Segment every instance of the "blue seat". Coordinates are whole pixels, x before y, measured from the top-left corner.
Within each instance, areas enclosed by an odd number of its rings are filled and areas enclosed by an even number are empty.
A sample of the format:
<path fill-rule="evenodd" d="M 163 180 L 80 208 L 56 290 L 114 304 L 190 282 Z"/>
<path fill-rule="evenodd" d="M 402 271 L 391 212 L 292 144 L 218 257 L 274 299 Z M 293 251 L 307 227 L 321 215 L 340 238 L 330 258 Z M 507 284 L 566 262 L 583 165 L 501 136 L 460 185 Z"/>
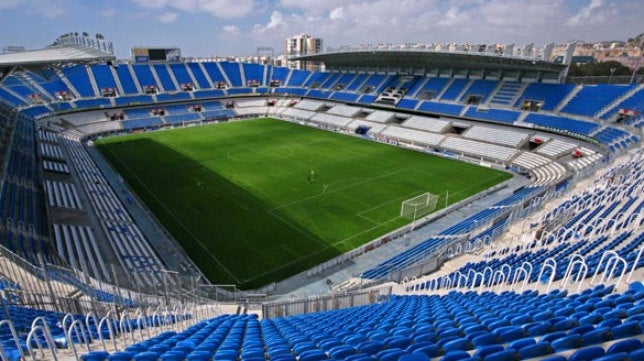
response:
<path fill-rule="evenodd" d="M 443 354 L 443 352 L 442 348 L 438 345 L 434 344 L 435 345 L 430 345 L 419 348 L 413 351 L 413 353 L 423 353 L 429 357 L 431 358 L 439 356 Z"/>
<path fill-rule="evenodd" d="M 109 355 L 109 353 L 105 351 L 91 351 L 91 352 L 81 355 L 81 359 L 84 361 L 101 361 L 106 360 Z"/>
<path fill-rule="evenodd" d="M 316 350 L 308 350 L 299 355 L 299 360 L 302 361 L 318 361 L 327 359 L 327 355 L 323 351 L 319 349 L 314 349 Z"/>
<path fill-rule="evenodd" d="M 519 357 L 519 353 L 515 350 L 513 349 L 509 349 L 490 354 L 484 357 L 484 361 L 515 361 Z"/>
<path fill-rule="evenodd" d="M 550 354 L 554 352 L 553 348 L 549 342 L 542 342 L 544 341 L 532 345 L 528 345 L 519 350 L 519 354 L 521 359 L 525 359 L 543 356 Z"/>
<path fill-rule="evenodd" d="M 375 358 L 381 361 L 396 361 L 402 356 L 406 354 L 404 350 L 398 349 L 388 349 L 380 351 Z"/>
<path fill-rule="evenodd" d="M 608 354 L 602 357 L 600 357 L 594 360 L 595 361 L 631 361 L 628 354 L 626 353 L 618 353 L 616 354 Z"/>
<path fill-rule="evenodd" d="M 135 354 L 135 352 L 126 351 L 122 351 L 120 352 L 116 352 L 110 355 L 106 358 L 110 361 L 128 361 L 132 360 Z"/>
<path fill-rule="evenodd" d="M 564 356 L 559 355 L 555 355 L 545 358 L 543 358 L 539 361 L 567 361 L 568 359 Z"/>
<path fill-rule="evenodd" d="M 211 359 L 212 355 L 212 353 L 207 351 L 198 351 L 196 350 L 191 352 L 186 356 L 186 360 L 191 361 L 206 361 Z M 235 360 L 235 358 L 231 358 L 230 360 Z M 226 360 L 226 358 L 222 358 L 222 360 Z"/>
<path fill-rule="evenodd" d="M 553 341 L 551 344 L 556 351 L 562 351 L 567 350 L 581 348 L 584 344 L 582 337 L 578 334 L 573 334 L 558 339 Z"/>
<path fill-rule="evenodd" d="M 402 337 L 394 336 L 384 341 L 387 348 L 399 348 L 403 349 L 410 345 L 412 342 L 411 338 L 406 337 Z"/>
<path fill-rule="evenodd" d="M 616 339 L 634 336 L 642 333 L 642 329 L 639 323 L 635 321 L 629 321 L 619 325 L 611 328 L 612 338 Z"/>
<path fill-rule="evenodd" d="M 161 354 L 158 352 L 149 351 L 145 351 L 139 353 L 134 356 L 134 360 L 137 361 L 155 361 L 159 358 Z"/>
<path fill-rule="evenodd" d="M 400 361 L 428 361 L 431 359 L 426 354 L 422 353 L 408 353 L 403 355 L 397 360 Z"/>
<path fill-rule="evenodd" d="M 520 339 L 512 341 L 508 344 L 507 349 L 510 349 L 519 350 L 526 346 L 535 344 L 537 342 L 533 339 L 535 338 L 533 338 L 529 337 Z"/>
<path fill-rule="evenodd" d="M 360 352 L 372 355 L 376 354 L 384 348 L 384 343 L 383 343 L 379 341 L 367 341 L 358 345 L 357 348 Z"/>
<path fill-rule="evenodd" d="M 583 335 L 584 345 L 591 345 L 604 342 L 611 340 L 612 336 L 611 332 L 609 328 L 598 328 Z"/>
<path fill-rule="evenodd" d="M 491 333 L 488 333 L 478 336 L 473 339 L 472 338 L 472 343 L 477 347 L 488 345 L 498 344 L 498 343 L 502 341 L 501 338 Z"/>
<path fill-rule="evenodd" d="M 632 361 L 644 361 L 644 348 L 639 348 L 641 349 L 630 352 L 629 356 L 631 360 Z"/>
<path fill-rule="evenodd" d="M 608 354 L 612 354 L 624 352 L 629 353 L 636 350 L 642 348 L 642 343 L 639 339 L 630 338 L 632 339 L 627 339 L 619 341 L 615 343 L 608 348 L 606 352 Z"/>
<path fill-rule="evenodd" d="M 182 351 L 176 350 L 170 350 L 161 355 L 160 358 L 163 361 L 180 361 L 185 359 L 186 355 L 187 354 Z"/>
<path fill-rule="evenodd" d="M 329 356 L 336 359 L 342 359 L 348 356 L 356 353 L 356 351 L 353 347 L 346 345 L 339 345 L 341 346 L 336 346 L 330 349 L 329 352 Z"/>
<path fill-rule="evenodd" d="M 562 331 L 557 331 L 545 335 L 539 340 L 541 341 L 549 342 L 553 342 L 556 340 L 567 336 L 567 333 Z"/>
<path fill-rule="evenodd" d="M 472 342 L 466 338 L 460 338 L 448 342 L 443 345 L 443 350 L 447 353 L 451 351 L 460 350 L 464 351 L 471 350 L 473 346 Z"/>
<path fill-rule="evenodd" d="M 462 360 L 466 359 L 470 357 L 470 355 L 468 352 L 460 350 L 457 350 L 446 353 L 441 359 L 441 361 L 455 361 Z"/>
<path fill-rule="evenodd" d="M 487 345 L 489 346 L 485 346 L 478 348 L 474 354 L 474 356 L 477 356 L 482 358 L 486 358 L 488 355 L 499 352 L 504 350 L 503 346 L 499 345 Z"/>
<path fill-rule="evenodd" d="M 589 347 L 586 347 L 578 350 L 573 353 L 568 359 L 570 361 L 592 361 L 596 359 L 605 355 L 605 352 L 603 348 L 598 346 L 593 346 Z"/>

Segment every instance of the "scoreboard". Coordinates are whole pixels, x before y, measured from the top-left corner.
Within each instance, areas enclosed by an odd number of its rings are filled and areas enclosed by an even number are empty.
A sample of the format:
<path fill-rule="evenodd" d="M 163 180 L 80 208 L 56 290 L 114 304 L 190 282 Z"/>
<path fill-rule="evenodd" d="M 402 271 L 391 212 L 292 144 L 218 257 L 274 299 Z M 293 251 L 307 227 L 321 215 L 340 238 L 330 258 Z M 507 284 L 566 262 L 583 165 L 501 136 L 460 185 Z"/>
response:
<path fill-rule="evenodd" d="M 164 62 L 181 61 L 181 52 L 179 48 L 175 47 L 135 47 L 131 49 L 132 61 L 135 63 L 160 62 Z"/>

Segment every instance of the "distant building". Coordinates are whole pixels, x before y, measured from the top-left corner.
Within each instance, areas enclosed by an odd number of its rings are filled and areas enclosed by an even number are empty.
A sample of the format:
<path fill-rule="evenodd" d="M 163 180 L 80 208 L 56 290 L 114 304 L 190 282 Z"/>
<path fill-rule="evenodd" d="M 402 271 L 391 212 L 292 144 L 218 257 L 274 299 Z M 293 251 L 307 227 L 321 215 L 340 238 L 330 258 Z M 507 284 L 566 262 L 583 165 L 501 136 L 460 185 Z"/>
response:
<path fill-rule="evenodd" d="M 289 59 L 292 57 L 315 54 L 321 53 L 323 48 L 323 39 L 314 37 L 307 34 L 300 34 L 286 39 L 285 43 L 286 47 L 285 55 Z M 295 69 L 320 70 L 321 63 L 297 61 L 291 61 L 289 60 L 286 65 L 290 68 Z"/>

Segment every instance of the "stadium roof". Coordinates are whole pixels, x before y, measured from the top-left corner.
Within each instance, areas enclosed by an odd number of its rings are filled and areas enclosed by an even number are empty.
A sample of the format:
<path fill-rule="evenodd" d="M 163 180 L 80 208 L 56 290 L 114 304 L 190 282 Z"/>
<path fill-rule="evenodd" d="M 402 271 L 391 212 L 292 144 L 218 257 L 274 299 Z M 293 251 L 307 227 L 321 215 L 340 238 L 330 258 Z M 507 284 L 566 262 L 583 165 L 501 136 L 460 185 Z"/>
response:
<path fill-rule="evenodd" d="M 28 68 L 33 70 L 40 68 L 51 66 L 55 66 L 66 63 L 88 63 L 104 61 L 110 61 L 115 59 L 114 55 L 96 48 L 92 47 L 75 44 L 63 44 L 35 50 L 20 52 L 0 54 L 0 82 L 16 68 Z"/>
<path fill-rule="evenodd" d="M 21 52 L 0 54 L 0 66 L 4 67 L 11 66 L 20 66 L 43 65 L 76 62 L 85 62 L 115 60 L 115 56 L 97 49 L 73 44 L 54 46 L 42 49 Z"/>
<path fill-rule="evenodd" d="M 567 65 L 554 63 L 533 58 L 525 58 L 514 56 L 482 54 L 471 52 L 443 52 L 411 49 L 397 50 L 356 49 L 347 51 L 337 51 L 297 57 L 291 60 L 319 62 L 324 63 L 327 69 L 336 70 L 375 71 L 394 69 L 398 71 L 407 69 L 412 73 L 437 71 L 441 73 L 448 72 L 488 72 L 511 73 L 516 74 L 517 72 L 538 74 L 542 77 L 556 80 Z"/>

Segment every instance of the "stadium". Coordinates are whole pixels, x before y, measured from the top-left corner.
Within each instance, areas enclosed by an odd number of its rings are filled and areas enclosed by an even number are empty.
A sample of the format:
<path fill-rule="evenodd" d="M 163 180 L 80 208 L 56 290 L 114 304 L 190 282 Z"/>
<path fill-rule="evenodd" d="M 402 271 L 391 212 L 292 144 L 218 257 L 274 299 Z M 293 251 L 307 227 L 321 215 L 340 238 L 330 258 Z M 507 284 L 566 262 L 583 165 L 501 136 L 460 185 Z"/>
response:
<path fill-rule="evenodd" d="M 562 64 L 550 62 L 551 47 L 538 57 L 528 46 L 517 56 L 512 46 L 447 49 L 423 47 L 353 48 L 300 57 L 299 61 L 325 63 L 325 71 L 296 70 L 272 65 L 216 61 L 116 62 L 110 42 L 72 33 L 59 37 L 50 48 L 0 55 L 0 151 L 1 167 L 0 212 L 2 314 L 0 352 L 2 360 L 38 359 L 115 360 L 367 361 L 488 360 L 644 360 L 644 287 L 642 283 L 644 220 L 642 128 L 644 124 L 644 84 L 572 84 L 563 82 L 574 47 L 570 46 Z"/>

